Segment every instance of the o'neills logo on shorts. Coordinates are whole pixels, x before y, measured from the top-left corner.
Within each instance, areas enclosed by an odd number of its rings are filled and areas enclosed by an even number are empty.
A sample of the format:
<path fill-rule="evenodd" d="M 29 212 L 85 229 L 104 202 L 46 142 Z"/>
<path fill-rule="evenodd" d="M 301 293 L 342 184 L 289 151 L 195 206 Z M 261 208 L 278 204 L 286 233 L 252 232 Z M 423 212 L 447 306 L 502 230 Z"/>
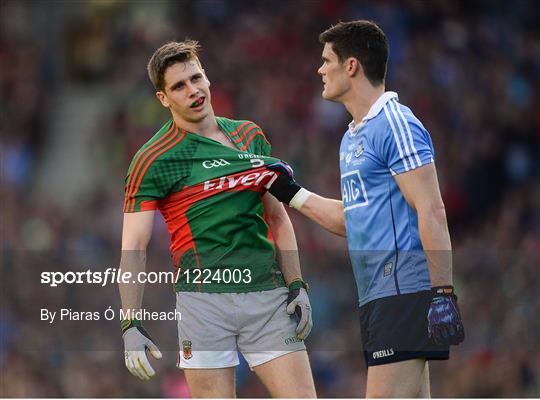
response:
<path fill-rule="evenodd" d="M 377 351 L 373 353 L 372 357 L 375 359 L 387 357 L 393 355 L 394 355 L 394 353 L 393 349 L 384 349 L 386 350 Z"/>
<path fill-rule="evenodd" d="M 192 358 L 192 350 L 191 345 L 192 347 L 192 342 L 188 340 L 186 340 L 182 342 L 183 355 L 184 359 L 188 360 Z"/>
<path fill-rule="evenodd" d="M 228 190 L 236 188 L 238 189 L 248 187 L 256 186 L 256 187 L 266 183 L 271 177 L 275 175 L 275 172 L 266 170 L 262 170 L 261 172 L 252 172 L 244 174 L 239 174 L 230 176 L 226 176 L 210 180 L 204 182 L 204 191 L 215 190 Z"/>

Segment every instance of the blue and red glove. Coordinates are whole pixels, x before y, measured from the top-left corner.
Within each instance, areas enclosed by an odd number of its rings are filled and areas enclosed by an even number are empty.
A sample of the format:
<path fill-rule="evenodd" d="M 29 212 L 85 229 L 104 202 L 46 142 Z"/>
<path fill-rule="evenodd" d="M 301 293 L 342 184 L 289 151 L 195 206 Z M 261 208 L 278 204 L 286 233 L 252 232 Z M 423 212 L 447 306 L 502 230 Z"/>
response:
<path fill-rule="evenodd" d="M 457 296 L 455 295 L 453 286 L 432 287 L 433 296 L 427 316 L 428 320 L 428 333 L 435 343 L 443 345 L 456 345 L 460 343 L 464 340 L 464 329 L 457 301 Z"/>

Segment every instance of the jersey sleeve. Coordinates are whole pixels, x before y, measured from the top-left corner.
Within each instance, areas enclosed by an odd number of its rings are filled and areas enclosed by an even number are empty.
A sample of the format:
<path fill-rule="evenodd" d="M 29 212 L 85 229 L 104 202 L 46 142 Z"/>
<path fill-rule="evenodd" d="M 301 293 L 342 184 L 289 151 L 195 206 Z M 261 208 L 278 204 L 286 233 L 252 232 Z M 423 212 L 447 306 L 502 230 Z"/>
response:
<path fill-rule="evenodd" d="M 262 129 L 260 126 L 253 122 L 250 123 L 254 125 L 252 136 L 253 142 L 253 146 L 250 150 L 255 154 L 267 156 L 271 156 L 271 146 Z"/>
<path fill-rule="evenodd" d="M 161 182 L 157 173 L 158 169 L 157 162 L 154 162 L 148 165 L 137 161 L 137 158 L 135 157 L 128 171 L 125 181 L 125 191 L 124 212 L 127 213 L 154 210 L 158 209 L 158 201 L 166 196 L 168 191 Z"/>
<path fill-rule="evenodd" d="M 261 127 L 252 121 L 245 121 L 240 125 L 242 128 L 238 133 L 239 138 L 235 140 L 241 151 L 248 151 L 254 154 L 269 156 L 271 152 L 271 146 L 266 137 Z"/>
<path fill-rule="evenodd" d="M 434 150 L 431 138 L 428 132 L 418 120 L 410 119 L 406 119 L 401 113 L 392 113 L 392 115 L 387 115 L 387 120 L 388 124 L 380 138 L 378 146 L 379 154 L 383 162 L 388 168 L 393 175 L 400 174 L 417 168 L 435 161 L 434 160 Z"/>
<path fill-rule="evenodd" d="M 258 151 L 255 153 L 266 156 L 270 156 L 271 154 L 271 144 L 269 143 L 261 128 L 261 135 L 257 138 L 258 142 Z"/>

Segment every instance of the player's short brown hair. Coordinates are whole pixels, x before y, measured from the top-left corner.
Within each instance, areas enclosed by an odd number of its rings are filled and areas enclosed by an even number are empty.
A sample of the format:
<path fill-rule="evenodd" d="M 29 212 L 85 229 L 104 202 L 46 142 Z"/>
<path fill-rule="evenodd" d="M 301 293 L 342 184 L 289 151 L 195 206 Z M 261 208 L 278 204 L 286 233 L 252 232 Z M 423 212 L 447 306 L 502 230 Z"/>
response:
<path fill-rule="evenodd" d="M 164 78 L 165 73 L 168 67 L 176 63 L 180 63 L 195 59 L 200 66 L 200 61 L 198 57 L 198 50 L 200 47 L 198 41 L 188 39 L 181 42 L 169 42 L 163 45 L 154 52 L 149 61 L 147 67 L 149 77 L 156 90 L 160 91 L 164 90 L 165 83 Z"/>
<path fill-rule="evenodd" d="M 362 66 L 366 77 L 372 85 L 377 86 L 384 83 L 386 76 L 388 56 L 388 42 L 384 33 L 376 23 L 366 20 L 357 20 L 348 22 L 340 22 L 323 32 L 319 36 L 319 41 L 323 44 L 330 43 L 340 62 L 343 63 L 347 58 L 352 57 L 356 58 Z"/>

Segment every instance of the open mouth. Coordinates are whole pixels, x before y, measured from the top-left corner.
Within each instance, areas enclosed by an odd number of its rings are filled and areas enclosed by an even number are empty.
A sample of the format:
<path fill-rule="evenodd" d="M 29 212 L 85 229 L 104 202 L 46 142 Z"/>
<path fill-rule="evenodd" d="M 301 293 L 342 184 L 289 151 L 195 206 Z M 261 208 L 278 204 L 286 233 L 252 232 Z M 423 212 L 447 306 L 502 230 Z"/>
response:
<path fill-rule="evenodd" d="M 190 105 L 190 108 L 197 108 L 203 105 L 205 101 L 205 97 L 200 97 Z"/>

